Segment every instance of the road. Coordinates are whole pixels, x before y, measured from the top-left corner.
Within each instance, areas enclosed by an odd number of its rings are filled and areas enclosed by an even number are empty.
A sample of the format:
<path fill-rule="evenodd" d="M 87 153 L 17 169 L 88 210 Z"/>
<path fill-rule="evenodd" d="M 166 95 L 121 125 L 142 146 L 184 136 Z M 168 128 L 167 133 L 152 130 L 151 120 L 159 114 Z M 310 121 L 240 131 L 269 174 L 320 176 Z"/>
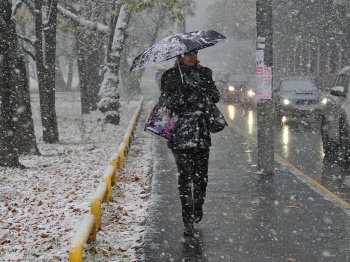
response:
<path fill-rule="evenodd" d="M 181 207 L 177 190 L 177 172 L 173 157 L 163 141 L 155 139 L 155 162 L 150 201 L 149 214 L 146 228 L 145 243 L 143 247 L 142 261 L 175 261 L 204 262 L 229 261 L 290 261 L 311 262 L 328 261 L 337 262 L 350 261 L 350 239 L 349 214 L 347 200 L 348 193 L 336 182 L 339 177 L 337 164 L 325 169 L 317 125 L 311 127 L 306 124 L 286 125 L 276 129 L 275 181 L 265 183 L 261 181 L 257 170 L 256 120 L 254 111 L 243 110 L 238 107 L 220 103 L 219 106 L 229 122 L 229 127 L 220 133 L 212 135 L 213 143 L 211 150 L 209 169 L 209 181 L 202 223 L 195 224 L 196 233 L 194 237 L 183 237 L 183 228 L 180 211 Z"/>
<path fill-rule="evenodd" d="M 319 122 L 312 118 L 304 120 L 295 119 L 282 125 L 276 124 L 274 129 L 275 155 L 275 159 L 282 161 L 301 176 L 308 180 L 333 198 L 347 208 L 350 208 L 350 173 L 344 170 L 338 162 L 330 162 L 324 158 Z M 225 112 L 231 126 L 245 135 L 250 137 L 250 139 L 256 142 L 257 132 L 256 110 L 248 109 L 244 109 L 236 105 L 222 103 L 220 106 L 221 110 Z M 344 200 L 348 205 L 341 201 Z M 328 190 L 331 192 L 326 192 Z"/>

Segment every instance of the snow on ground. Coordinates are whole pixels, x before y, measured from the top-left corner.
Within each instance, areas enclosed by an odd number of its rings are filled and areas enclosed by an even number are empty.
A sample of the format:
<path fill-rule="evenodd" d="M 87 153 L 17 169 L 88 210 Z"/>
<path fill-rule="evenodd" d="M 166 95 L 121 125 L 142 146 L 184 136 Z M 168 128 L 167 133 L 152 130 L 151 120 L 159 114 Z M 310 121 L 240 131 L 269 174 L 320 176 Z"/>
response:
<path fill-rule="evenodd" d="M 139 101 L 122 102 L 121 124 L 116 126 L 97 123 L 98 111 L 81 117 L 79 95 L 72 93 L 58 95 L 56 106 L 60 138 L 60 143 L 51 145 L 42 142 L 42 133 L 40 124 L 39 103 L 38 98 L 32 95 L 32 106 L 36 133 L 41 156 L 22 156 L 20 160 L 28 169 L 24 170 L 4 168 L 0 169 L 0 261 L 68 261 L 68 254 L 71 240 L 85 213 L 90 211 L 91 198 L 97 187 L 108 164 L 110 156 L 116 152 L 124 134 L 137 107 Z M 125 168 L 119 172 L 120 179 L 113 192 L 114 201 L 108 206 L 103 204 L 103 221 L 102 229 L 97 236 L 97 243 L 93 245 L 87 245 L 84 253 L 85 261 L 137 261 L 137 250 L 141 247 L 145 220 L 147 216 L 148 197 L 153 158 L 151 149 L 153 137 L 142 131 L 142 118 L 126 162 Z M 140 116 L 144 119 L 146 111 Z"/>

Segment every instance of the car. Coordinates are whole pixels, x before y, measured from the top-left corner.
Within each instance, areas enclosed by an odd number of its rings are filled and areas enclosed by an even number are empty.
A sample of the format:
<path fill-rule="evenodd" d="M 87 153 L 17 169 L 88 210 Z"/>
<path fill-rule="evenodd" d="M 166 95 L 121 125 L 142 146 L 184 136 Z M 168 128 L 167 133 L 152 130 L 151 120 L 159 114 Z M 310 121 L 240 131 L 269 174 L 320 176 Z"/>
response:
<path fill-rule="evenodd" d="M 243 100 L 243 89 L 245 86 L 247 82 L 247 75 L 243 74 L 239 74 L 233 73 L 235 74 L 230 74 L 222 90 L 222 97 L 224 102 L 229 102 L 241 104 Z"/>
<path fill-rule="evenodd" d="M 281 78 L 278 83 L 276 89 L 271 93 L 275 108 L 275 119 L 279 122 L 281 122 L 283 116 L 294 119 L 296 118 L 300 119 L 312 117 L 316 119 L 320 119 L 327 102 L 326 94 L 322 87 L 319 84 L 318 79 L 314 77 L 297 76 L 293 77 Z"/>
<path fill-rule="evenodd" d="M 256 108 L 257 102 L 256 94 L 257 84 L 257 77 L 255 76 L 250 76 L 244 86 L 242 86 L 242 105 L 247 108 Z"/>
<path fill-rule="evenodd" d="M 220 93 L 221 94 L 222 94 L 228 80 L 229 73 L 227 71 L 223 70 L 218 70 L 214 71 L 214 70 L 212 71 L 216 73 L 214 74 L 213 75 L 213 76 L 216 86 Z"/>
<path fill-rule="evenodd" d="M 326 157 L 337 158 L 343 163 L 349 166 L 350 158 L 350 96 L 349 88 L 350 82 L 350 66 L 348 66 L 339 71 L 332 86 L 327 93 L 327 98 L 328 102 L 321 121 L 321 134 L 323 145 L 323 150 Z"/>

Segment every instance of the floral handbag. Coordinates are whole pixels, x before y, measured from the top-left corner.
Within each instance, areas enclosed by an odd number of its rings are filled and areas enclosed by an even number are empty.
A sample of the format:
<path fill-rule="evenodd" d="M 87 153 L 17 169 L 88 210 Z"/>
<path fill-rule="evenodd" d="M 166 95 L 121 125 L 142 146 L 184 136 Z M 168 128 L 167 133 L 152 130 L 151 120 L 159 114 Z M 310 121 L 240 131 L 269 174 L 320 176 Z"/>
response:
<path fill-rule="evenodd" d="M 170 140 L 173 136 L 175 132 L 177 125 L 178 120 L 179 118 L 177 114 L 175 114 L 174 110 L 170 109 L 165 106 L 166 102 L 160 102 L 154 106 L 146 123 L 144 130 L 161 137 L 165 139 L 166 140 Z"/>

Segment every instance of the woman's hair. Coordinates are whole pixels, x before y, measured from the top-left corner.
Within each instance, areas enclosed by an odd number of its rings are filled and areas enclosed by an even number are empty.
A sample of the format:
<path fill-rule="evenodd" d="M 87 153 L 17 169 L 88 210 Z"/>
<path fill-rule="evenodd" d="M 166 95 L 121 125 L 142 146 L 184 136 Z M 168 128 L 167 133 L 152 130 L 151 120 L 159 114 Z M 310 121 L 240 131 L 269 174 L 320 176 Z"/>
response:
<path fill-rule="evenodd" d="M 174 64 L 174 68 L 177 68 L 179 63 L 180 66 L 181 65 L 183 65 L 183 55 L 178 55 L 176 59 Z M 198 58 L 196 64 L 199 69 L 201 66 L 200 61 Z"/>

